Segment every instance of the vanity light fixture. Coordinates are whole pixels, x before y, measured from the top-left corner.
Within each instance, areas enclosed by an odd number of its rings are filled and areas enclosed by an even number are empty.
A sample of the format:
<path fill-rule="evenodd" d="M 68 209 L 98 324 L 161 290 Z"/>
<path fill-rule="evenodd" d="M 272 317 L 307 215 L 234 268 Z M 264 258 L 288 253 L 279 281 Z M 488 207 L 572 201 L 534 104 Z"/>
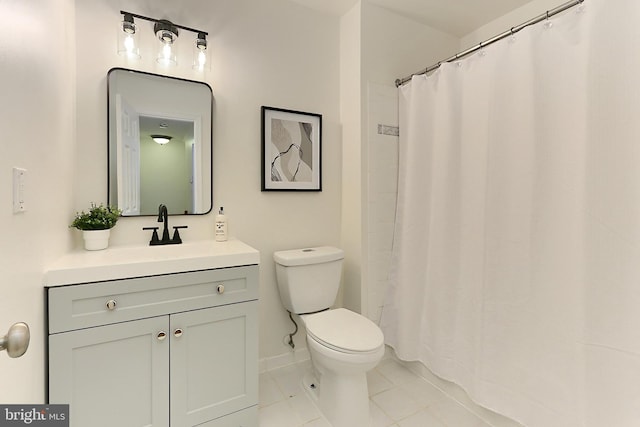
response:
<path fill-rule="evenodd" d="M 140 58 L 138 42 L 138 32 L 133 18 L 149 21 L 154 23 L 154 33 L 156 34 L 159 45 L 156 61 L 162 65 L 173 66 L 177 65 L 178 61 L 178 56 L 176 50 L 176 44 L 179 34 L 179 29 L 188 31 L 196 34 L 194 49 L 193 68 L 200 71 L 211 68 L 207 49 L 208 45 L 206 37 L 208 33 L 201 30 L 191 28 L 172 23 L 171 21 L 164 19 L 157 19 L 135 14 L 129 12 L 121 11 L 124 18 L 121 24 L 121 29 L 118 34 L 118 52 L 129 57 Z"/>
<path fill-rule="evenodd" d="M 163 135 L 150 135 L 153 140 L 157 143 L 161 145 L 165 145 L 165 144 L 169 143 L 172 138 L 171 136 Z"/>

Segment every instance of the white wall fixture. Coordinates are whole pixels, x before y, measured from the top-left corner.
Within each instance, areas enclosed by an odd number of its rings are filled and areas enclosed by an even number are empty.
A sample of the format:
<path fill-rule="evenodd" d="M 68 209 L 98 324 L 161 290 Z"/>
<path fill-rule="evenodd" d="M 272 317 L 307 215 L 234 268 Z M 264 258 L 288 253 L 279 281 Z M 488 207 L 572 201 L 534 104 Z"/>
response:
<path fill-rule="evenodd" d="M 195 29 L 172 23 L 171 21 L 164 19 L 157 19 L 135 14 L 129 12 L 121 11 L 121 13 L 124 17 L 120 25 L 118 33 L 118 53 L 131 59 L 140 59 L 139 33 L 139 29 L 134 22 L 134 18 L 149 21 L 154 23 L 153 30 L 157 37 L 158 43 L 156 61 L 160 64 L 166 66 L 178 66 L 178 54 L 175 43 L 179 35 L 179 30 L 183 30 L 195 33 L 197 35 L 193 46 L 193 55 L 192 66 L 194 70 L 203 71 L 210 68 L 207 47 L 208 46 L 206 38 L 208 33 L 201 30 Z"/>
<path fill-rule="evenodd" d="M 25 198 L 25 193 L 27 170 L 23 168 L 13 167 L 13 213 L 21 213 L 27 210 Z"/>

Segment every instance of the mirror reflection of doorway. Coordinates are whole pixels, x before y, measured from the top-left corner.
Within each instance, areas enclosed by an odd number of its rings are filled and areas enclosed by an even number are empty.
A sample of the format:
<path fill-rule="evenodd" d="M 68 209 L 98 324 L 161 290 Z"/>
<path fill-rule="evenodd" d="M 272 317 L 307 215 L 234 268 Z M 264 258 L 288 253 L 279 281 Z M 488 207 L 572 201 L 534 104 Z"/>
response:
<path fill-rule="evenodd" d="M 140 215 L 140 137 L 139 114 L 119 93 L 116 98 L 116 131 L 118 136 L 119 144 L 117 152 L 118 183 L 118 207 L 121 209 L 124 216 L 131 215 Z"/>
<path fill-rule="evenodd" d="M 144 115 L 140 115 L 140 211 L 144 214 L 155 214 L 160 203 L 171 207 L 172 211 L 178 213 L 193 213 L 195 204 L 193 182 L 194 170 L 193 153 L 195 149 L 194 128 L 194 121 L 180 120 Z M 162 141 L 157 136 L 167 136 L 168 142 Z"/>

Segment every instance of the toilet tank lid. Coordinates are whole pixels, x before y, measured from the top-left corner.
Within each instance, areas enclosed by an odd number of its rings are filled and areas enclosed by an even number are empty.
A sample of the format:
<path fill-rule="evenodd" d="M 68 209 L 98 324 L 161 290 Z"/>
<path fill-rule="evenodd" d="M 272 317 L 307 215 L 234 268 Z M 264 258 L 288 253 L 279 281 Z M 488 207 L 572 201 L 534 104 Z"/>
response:
<path fill-rule="evenodd" d="M 315 247 L 282 251 L 275 252 L 273 256 L 276 263 L 285 266 L 292 266 L 316 264 L 340 260 L 344 258 L 344 251 L 338 248 L 327 246 Z"/>

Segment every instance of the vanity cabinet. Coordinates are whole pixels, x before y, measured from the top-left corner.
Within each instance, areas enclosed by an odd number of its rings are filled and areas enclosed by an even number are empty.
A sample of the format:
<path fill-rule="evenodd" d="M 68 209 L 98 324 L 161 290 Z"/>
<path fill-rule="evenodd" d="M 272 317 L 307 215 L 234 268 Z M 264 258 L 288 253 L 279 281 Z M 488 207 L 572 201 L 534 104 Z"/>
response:
<path fill-rule="evenodd" d="M 129 426 L 176 427 L 202 426 L 207 427 L 257 427 L 258 379 L 258 265 L 244 266 L 59 286 L 47 287 L 49 332 L 48 343 L 48 403 L 69 403 L 71 425 L 75 427 Z"/>

